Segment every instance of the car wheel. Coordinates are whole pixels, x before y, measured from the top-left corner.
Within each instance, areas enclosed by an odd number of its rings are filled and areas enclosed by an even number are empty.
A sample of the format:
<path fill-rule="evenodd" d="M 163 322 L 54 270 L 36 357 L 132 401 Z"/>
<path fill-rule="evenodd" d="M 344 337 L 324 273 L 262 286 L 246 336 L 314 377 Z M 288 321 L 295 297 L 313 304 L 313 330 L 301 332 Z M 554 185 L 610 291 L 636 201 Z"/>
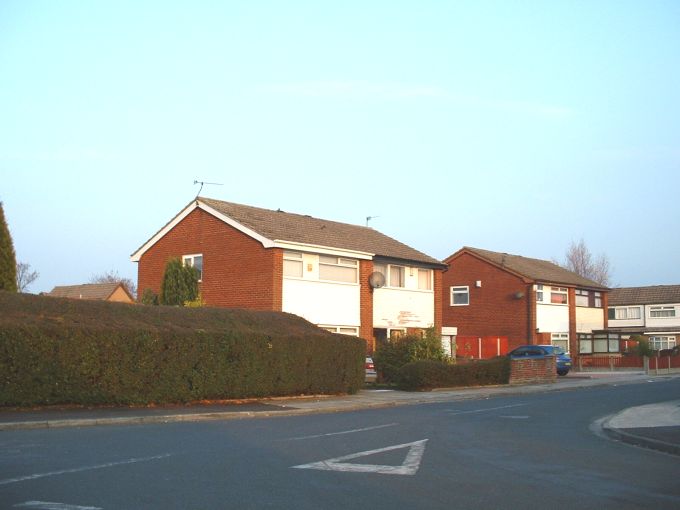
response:
<path fill-rule="evenodd" d="M 557 371 L 557 374 L 560 376 L 564 376 L 568 374 L 568 370 L 560 370 L 562 371 Z"/>

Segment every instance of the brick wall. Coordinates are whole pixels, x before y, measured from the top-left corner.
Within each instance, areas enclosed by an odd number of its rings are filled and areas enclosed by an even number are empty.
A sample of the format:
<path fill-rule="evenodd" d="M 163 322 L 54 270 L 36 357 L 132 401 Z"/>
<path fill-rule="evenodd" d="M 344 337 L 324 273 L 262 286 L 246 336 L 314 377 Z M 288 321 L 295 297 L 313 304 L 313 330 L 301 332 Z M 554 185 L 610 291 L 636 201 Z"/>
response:
<path fill-rule="evenodd" d="M 511 359 L 511 373 L 509 383 L 517 385 L 522 384 L 531 384 L 554 383 L 557 377 L 556 370 L 556 358 L 553 356 L 547 356 L 543 358 L 521 359 Z"/>
<path fill-rule="evenodd" d="M 280 311 L 282 306 L 282 249 L 265 249 L 260 243 L 200 209 L 196 209 L 142 255 L 138 264 L 138 296 L 142 295 L 147 288 L 159 294 L 166 262 L 171 258 L 189 254 L 203 254 L 203 277 L 200 286 L 202 298 L 206 305 Z"/>
<path fill-rule="evenodd" d="M 469 254 L 464 253 L 451 261 L 449 270 L 442 274 L 442 288 L 440 293 L 443 325 L 458 327 L 458 335 L 480 337 L 495 336 L 508 337 L 508 349 L 527 343 L 532 338 L 535 328 L 535 299 L 532 286 L 523 279 Z M 470 302 L 468 306 L 450 306 L 450 286 L 469 286 Z M 481 281 L 481 287 L 476 287 L 476 281 Z M 517 293 L 521 293 L 522 297 L 517 297 Z"/>
<path fill-rule="evenodd" d="M 373 270 L 373 260 L 361 260 L 360 263 L 360 317 L 360 330 L 359 334 L 361 338 L 365 339 L 367 343 L 367 352 L 372 353 L 375 349 L 375 343 L 373 335 L 373 290 L 368 283 L 369 277 Z"/>

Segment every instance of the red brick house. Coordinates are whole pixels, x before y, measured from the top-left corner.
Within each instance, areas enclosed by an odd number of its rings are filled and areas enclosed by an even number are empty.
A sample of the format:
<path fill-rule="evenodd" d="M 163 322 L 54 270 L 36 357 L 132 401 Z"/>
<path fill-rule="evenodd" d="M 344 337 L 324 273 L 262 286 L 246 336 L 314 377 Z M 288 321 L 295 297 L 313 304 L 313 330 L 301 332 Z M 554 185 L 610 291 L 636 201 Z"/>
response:
<path fill-rule="evenodd" d="M 507 350 L 522 344 L 552 344 L 561 346 L 573 355 L 594 353 L 593 346 L 609 345 L 607 334 L 607 288 L 548 261 L 465 247 L 443 260 L 450 267 L 443 275 L 442 292 L 443 314 L 443 333 L 451 336 L 483 338 L 507 337 Z"/>
<path fill-rule="evenodd" d="M 359 336 L 367 340 L 370 352 L 374 347 L 375 340 L 434 326 L 438 331 L 441 326 L 441 275 L 445 264 L 371 228 L 319 219 L 308 216 L 197 197 L 130 256 L 138 265 L 138 295 L 142 295 L 146 289 L 159 293 L 165 266 L 170 258 L 177 257 L 199 269 L 201 298 L 207 306 L 234 307 L 294 313 L 330 331 Z"/>

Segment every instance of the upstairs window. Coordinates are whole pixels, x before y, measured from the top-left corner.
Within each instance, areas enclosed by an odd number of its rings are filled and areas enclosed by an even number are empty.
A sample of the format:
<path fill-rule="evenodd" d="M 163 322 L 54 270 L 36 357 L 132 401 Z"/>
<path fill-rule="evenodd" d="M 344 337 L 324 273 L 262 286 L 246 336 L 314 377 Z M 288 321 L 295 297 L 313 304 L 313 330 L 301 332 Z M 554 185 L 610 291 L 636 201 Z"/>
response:
<path fill-rule="evenodd" d="M 602 293 L 600 292 L 593 292 L 593 306 L 597 308 L 602 308 Z"/>
<path fill-rule="evenodd" d="M 451 306 L 465 306 L 469 305 L 469 286 L 454 286 L 450 288 L 451 296 Z"/>
<path fill-rule="evenodd" d="M 201 282 L 202 280 L 202 274 L 203 258 L 202 254 L 195 254 L 191 255 L 186 255 L 182 256 L 182 260 L 184 265 L 190 267 L 194 267 L 198 272 L 198 281 Z"/>
<path fill-rule="evenodd" d="M 303 266 L 302 253 L 293 251 L 285 250 L 283 256 L 283 272 L 284 276 L 301 278 L 303 274 Z"/>
<path fill-rule="evenodd" d="M 536 298 L 537 302 L 543 302 L 544 294 L 544 289 L 543 284 L 538 284 L 536 287 Z"/>
<path fill-rule="evenodd" d="M 618 320 L 637 319 L 641 319 L 641 312 L 640 307 L 619 307 L 615 308 L 608 308 L 608 318 L 611 320 Z"/>
<path fill-rule="evenodd" d="M 566 288 L 558 287 L 552 287 L 550 295 L 550 302 L 553 304 L 568 304 L 568 293 Z"/>
<path fill-rule="evenodd" d="M 401 266 L 389 265 L 389 287 L 405 287 L 405 267 Z"/>
<path fill-rule="evenodd" d="M 650 309 L 650 318 L 667 318 L 676 316 L 676 311 L 674 306 L 651 306 Z"/>
<path fill-rule="evenodd" d="M 421 290 L 432 290 L 432 271 L 428 269 L 418 269 L 418 288 Z"/>
<path fill-rule="evenodd" d="M 580 289 L 575 289 L 575 305 L 581 307 L 589 307 L 589 291 Z"/>
<path fill-rule="evenodd" d="M 354 259 L 343 258 L 334 256 L 319 255 L 319 278 L 323 280 L 348 283 L 357 283 L 358 277 L 358 261 Z"/>

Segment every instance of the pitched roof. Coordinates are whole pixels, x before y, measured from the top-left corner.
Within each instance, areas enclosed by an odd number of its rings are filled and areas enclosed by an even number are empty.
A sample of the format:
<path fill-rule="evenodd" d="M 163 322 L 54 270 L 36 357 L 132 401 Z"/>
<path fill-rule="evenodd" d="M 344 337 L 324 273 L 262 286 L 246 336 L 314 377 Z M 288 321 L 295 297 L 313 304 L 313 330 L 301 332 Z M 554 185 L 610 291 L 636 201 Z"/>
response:
<path fill-rule="evenodd" d="M 189 210 L 199 207 L 217 212 L 225 219 L 235 223 L 250 235 L 257 236 L 269 246 L 276 242 L 290 243 L 365 253 L 378 257 L 416 262 L 437 267 L 445 267 L 442 262 L 388 236 L 372 228 L 316 218 L 311 216 L 261 208 L 202 197 L 197 198 L 132 255 L 134 261 L 144 252 Z"/>
<path fill-rule="evenodd" d="M 453 258 L 462 252 L 466 251 L 476 255 L 498 266 L 537 282 L 563 284 L 563 285 L 607 290 L 607 288 L 590 279 L 585 278 L 554 263 L 545 260 L 529 258 L 521 256 L 469 247 L 464 247 L 446 260 Z"/>
<path fill-rule="evenodd" d="M 616 288 L 611 290 L 608 302 L 609 306 L 626 305 L 661 304 L 666 303 L 680 303 L 680 285 L 659 285 L 655 286 Z"/>
<path fill-rule="evenodd" d="M 129 293 L 121 283 L 101 283 L 99 284 L 87 284 L 67 286 L 55 286 L 47 295 L 53 297 L 61 297 L 73 299 L 102 300 L 108 299 L 120 285 L 129 295 Z"/>

